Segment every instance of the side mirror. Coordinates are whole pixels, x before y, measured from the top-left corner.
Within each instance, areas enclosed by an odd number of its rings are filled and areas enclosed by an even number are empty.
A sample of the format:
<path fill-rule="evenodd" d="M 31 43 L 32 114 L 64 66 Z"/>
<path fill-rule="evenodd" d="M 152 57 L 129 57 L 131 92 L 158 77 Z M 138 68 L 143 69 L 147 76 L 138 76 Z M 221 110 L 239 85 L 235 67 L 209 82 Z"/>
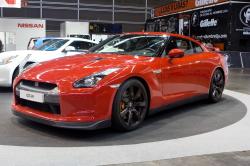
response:
<path fill-rule="evenodd" d="M 76 51 L 75 47 L 71 46 L 67 46 L 64 50 L 64 52 L 67 52 Z"/>
<path fill-rule="evenodd" d="M 180 58 L 184 56 L 184 51 L 180 49 L 172 49 L 171 51 L 170 49 L 169 55 L 168 53 L 169 58 Z"/>

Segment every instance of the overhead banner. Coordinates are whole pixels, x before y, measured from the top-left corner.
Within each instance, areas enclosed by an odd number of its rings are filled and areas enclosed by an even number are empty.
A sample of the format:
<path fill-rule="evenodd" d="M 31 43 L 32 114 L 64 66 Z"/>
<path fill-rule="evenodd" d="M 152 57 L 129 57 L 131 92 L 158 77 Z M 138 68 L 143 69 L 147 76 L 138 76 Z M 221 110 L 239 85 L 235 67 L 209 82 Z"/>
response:
<path fill-rule="evenodd" d="M 154 9 L 154 17 L 166 16 L 167 15 L 179 12 L 193 9 L 206 6 L 212 5 L 220 3 L 230 1 L 228 0 L 183 0 L 179 1 L 173 2 L 167 4 L 167 5 L 159 7 Z"/>
<path fill-rule="evenodd" d="M 221 5 L 213 7 L 201 9 L 191 12 L 190 13 L 191 17 L 190 18 L 190 30 L 192 35 L 196 36 L 196 38 L 201 39 L 206 39 L 218 42 L 219 41 L 226 41 L 228 38 L 228 31 L 224 30 L 226 29 L 230 29 L 230 17 L 229 6 L 230 5 L 226 4 L 225 5 Z"/>
<path fill-rule="evenodd" d="M 7 8 L 21 8 L 21 0 L 0 0 L 0 7 Z"/>
<path fill-rule="evenodd" d="M 243 39 L 249 39 L 250 35 L 250 1 L 247 5 L 247 3 L 236 4 L 233 6 L 233 10 L 235 14 L 233 14 L 234 22 L 234 28 L 236 33 L 233 33 L 236 35 L 237 33 L 237 37 L 240 36 L 242 40 Z"/>

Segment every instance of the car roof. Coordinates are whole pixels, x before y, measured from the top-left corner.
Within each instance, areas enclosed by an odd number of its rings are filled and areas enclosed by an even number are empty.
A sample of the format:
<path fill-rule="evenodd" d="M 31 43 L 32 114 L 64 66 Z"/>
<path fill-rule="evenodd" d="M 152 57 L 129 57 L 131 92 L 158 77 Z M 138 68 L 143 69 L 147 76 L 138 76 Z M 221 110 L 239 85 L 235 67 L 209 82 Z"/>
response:
<path fill-rule="evenodd" d="M 168 36 L 170 36 L 182 38 L 192 41 L 200 45 L 203 49 L 203 50 L 207 51 L 207 48 L 199 41 L 190 37 L 174 33 L 162 32 L 131 32 L 127 33 L 123 33 L 126 35 L 132 34 L 139 35 L 150 35 L 161 36 L 165 36 L 163 35 Z"/>
<path fill-rule="evenodd" d="M 171 36 L 183 38 L 193 41 L 198 42 L 200 44 L 199 42 L 187 36 L 182 35 L 173 33 L 163 32 L 130 32 L 128 33 L 123 33 L 126 34 L 133 34 L 137 35 L 135 34 L 142 35 L 151 35 L 162 36 L 166 35 L 167 36 Z"/>

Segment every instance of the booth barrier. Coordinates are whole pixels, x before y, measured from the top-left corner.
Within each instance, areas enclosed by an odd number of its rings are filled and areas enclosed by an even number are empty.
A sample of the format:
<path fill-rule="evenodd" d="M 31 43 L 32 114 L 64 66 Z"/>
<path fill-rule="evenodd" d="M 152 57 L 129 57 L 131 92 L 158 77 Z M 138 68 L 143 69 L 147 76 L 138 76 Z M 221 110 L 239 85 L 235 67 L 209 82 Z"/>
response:
<path fill-rule="evenodd" d="M 250 52 L 246 52 L 230 51 L 223 51 L 225 52 L 220 52 L 223 54 L 228 56 L 228 64 L 230 68 L 250 68 Z"/>

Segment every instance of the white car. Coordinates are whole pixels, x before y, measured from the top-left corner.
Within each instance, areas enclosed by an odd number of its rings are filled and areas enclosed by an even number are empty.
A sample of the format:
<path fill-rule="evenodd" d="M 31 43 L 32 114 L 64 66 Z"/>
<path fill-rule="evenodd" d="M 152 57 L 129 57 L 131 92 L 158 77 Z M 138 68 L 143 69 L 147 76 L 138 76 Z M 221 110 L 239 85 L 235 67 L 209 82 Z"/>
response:
<path fill-rule="evenodd" d="M 0 53 L 0 87 L 11 87 L 14 79 L 22 70 L 35 63 L 37 63 L 45 61 L 66 56 L 70 56 L 78 54 L 87 53 L 88 49 L 96 45 L 97 43 L 93 41 L 87 39 L 71 38 L 54 38 L 35 50 L 13 51 L 6 52 L 2 53 Z"/>

